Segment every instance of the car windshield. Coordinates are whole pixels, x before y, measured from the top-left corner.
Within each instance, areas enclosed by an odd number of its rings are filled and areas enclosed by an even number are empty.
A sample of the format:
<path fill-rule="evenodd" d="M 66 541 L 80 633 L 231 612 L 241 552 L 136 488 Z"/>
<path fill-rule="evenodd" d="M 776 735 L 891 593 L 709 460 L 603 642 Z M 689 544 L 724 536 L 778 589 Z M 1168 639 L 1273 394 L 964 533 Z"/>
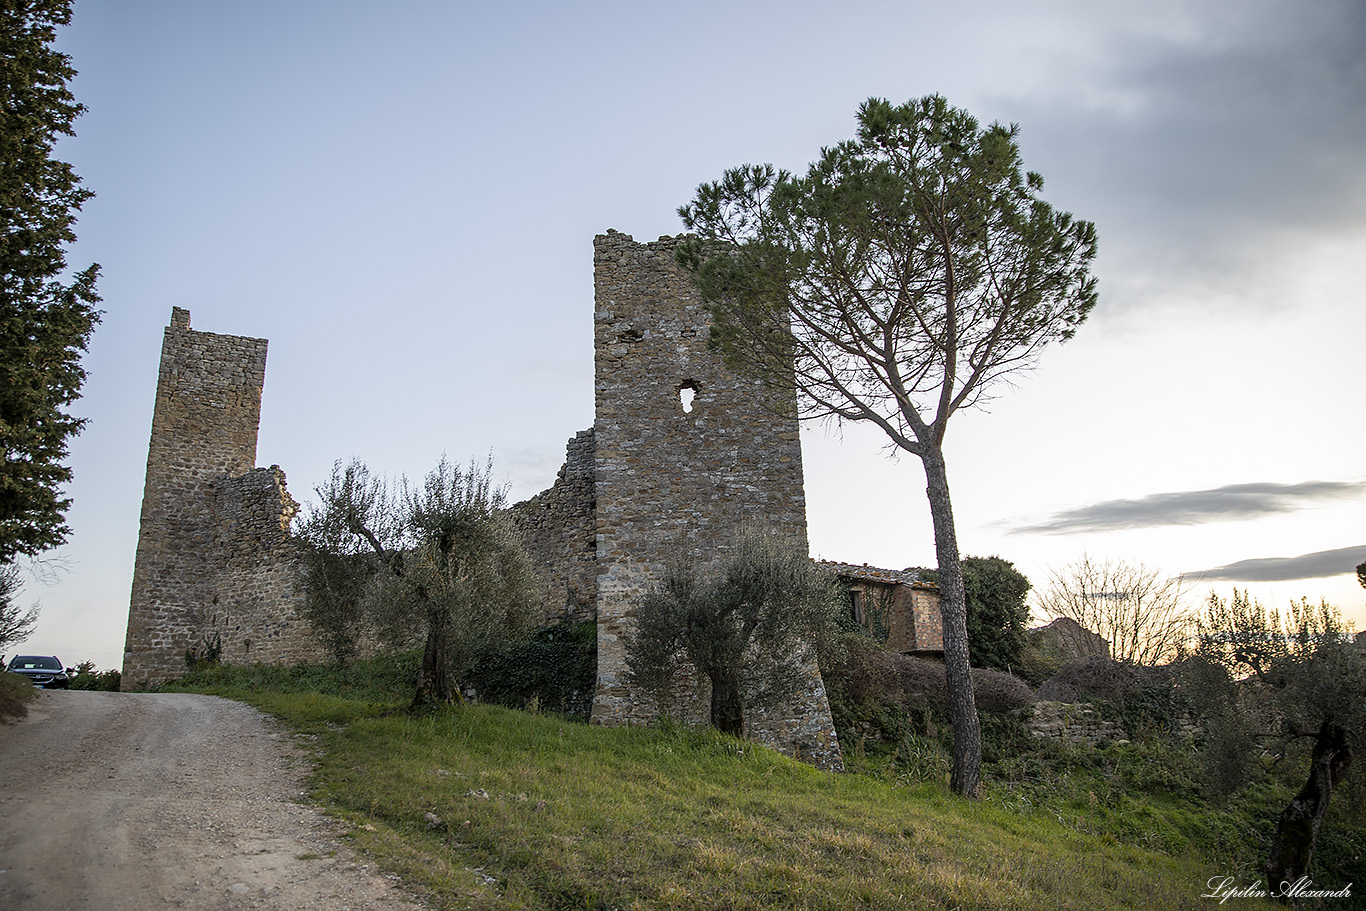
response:
<path fill-rule="evenodd" d="M 11 661 L 10 670 L 21 669 L 62 670 L 62 665 L 56 657 L 40 656 L 18 656 Z"/>

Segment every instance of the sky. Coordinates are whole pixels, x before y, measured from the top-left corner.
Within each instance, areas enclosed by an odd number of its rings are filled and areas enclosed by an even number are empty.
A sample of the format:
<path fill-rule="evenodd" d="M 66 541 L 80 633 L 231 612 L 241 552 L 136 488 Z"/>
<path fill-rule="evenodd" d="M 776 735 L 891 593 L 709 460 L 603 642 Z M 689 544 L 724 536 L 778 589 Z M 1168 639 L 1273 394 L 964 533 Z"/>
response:
<path fill-rule="evenodd" d="M 307 503 L 336 460 L 359 456 L 378 472 L 421 478 L 444 453 L 457 461 L 489 454 L 515 501 L 551 485 L 570 436 L 593 424 L 592 237 L 613 227 L 643 242 L 684 230 L 675 212 L 701 184 L 740 164 L 770 162 L 796 171 L 854 131 L 857 106 L 871 96 L 900 102 L 937 92 L 982 120 L 1018 123 L 1025 166 L 1044 175 L 1046 200 L 1097 225 L 1100 303 L 1075 337 L 950 425 L 945 449 L 962 553 L 1010 559 L 1039 588 L 1081 556 L 1139 562 L 1188 579 L 1191 603 L 1246 587 L 1268 606 L 1325 598 L 1366 629 L 1366 595 L 1352 572 L 1366 557 L 1366 357 L 1366 7 L 1354 0 L 1206 0 L 1136 4 L 976 2 L 474 3 L 443 2 L 79 0 L 57 43 L 79 72 L 72 88 L 88 110 L 58 150 L 97 195 L 83 208 L 69 265 L 101 264 L 104 316 L 84 361 L 90 376 L 76 412 L 90 421 L 71 449 L 71 539 L 42 565 L 19 597 L 41 604 L 39 627 L 22 649 L 120 667 L 162 333 L 174 306 L 190 309 L 194 329 L 270 339 L 257 464 L 282 466 L 294 497 Z M 935 563 L 922 468 L 869 428 L 813 425 L 803 432 L 811 552 L 818 557 L 895 568 Z"/>

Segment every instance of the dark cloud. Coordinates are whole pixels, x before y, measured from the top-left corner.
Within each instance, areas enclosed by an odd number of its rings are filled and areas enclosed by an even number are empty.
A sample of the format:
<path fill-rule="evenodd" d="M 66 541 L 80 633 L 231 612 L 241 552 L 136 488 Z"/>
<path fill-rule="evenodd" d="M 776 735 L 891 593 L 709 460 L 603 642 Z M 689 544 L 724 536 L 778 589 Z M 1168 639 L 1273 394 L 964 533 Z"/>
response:
<path fill-rule="evenodd" d="M 1011 533 L 1038 533 L 1055 534 L 1109 531 L 1171 525 L 1193 525 L 1216 521 L 1247 519 L 1297 510 L 1313 502 L 1357 496 L 1366 491 L 1366 482 L 1315 481 L 1296 484 L 1254 483 L 1230 485 L 1208 490 L 1157 493 L 1133 500 L 1111 500 L 1055 513 L 1040 522 L 1015 526 Z"/>
<path fill-rule="evenodd" d="M 1317 552 L 1286 558 L 1261 558 L 1244 560 L 1191 574 L 1203 580 L 1225 580 L 1249 582 L 1263 582 L 1323 578 L 1352 573 L 1356 565 L 1366 560 L 1366 545 Z"/>
<path fill-rule="evenodd" d="M 1202 24 L 1203 40 L 1171 40 L 1142 34 L 1117 40 L 1109 69 L 1095 74 L 1098 92 L 1125 100 L 1081 110 L 1042 99 L 1017 103 L 1027 161 L 1068 192 L 1061 204 L 1100 226 L 1104 257 L 1128 270 L 1145 263 L 1150 277 L 1226 280 L 1255 270 L 1290 237 L 1323 234 L 1334 236 L 1366 227 L 1366 116 L 1366 6 L 1356 0 L 1330 0 L 1310 5 L 1277 3 L 1239 9 L 1236 19 L 1221 19 L 1234 8 L 1211 5 Z"/>

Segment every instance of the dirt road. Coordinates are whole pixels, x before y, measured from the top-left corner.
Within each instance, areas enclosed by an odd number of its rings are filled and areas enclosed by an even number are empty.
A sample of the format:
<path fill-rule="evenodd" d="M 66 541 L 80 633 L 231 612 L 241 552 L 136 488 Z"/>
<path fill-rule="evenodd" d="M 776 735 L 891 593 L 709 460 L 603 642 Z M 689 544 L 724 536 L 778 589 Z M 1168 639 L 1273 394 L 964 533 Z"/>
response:
<path fill-rule="evenodd" d="M 198 695 L 43 692 L 30 705 L 29 717 L 12 726 L 0 725 L 0 908 L 18 911 L 65 911 L 84 908 L 112 911 L 170 908 L 323 911 L 420 908 L 388 879 L 362 863 L 337 841 L 338 825 L 300 802 L 308 760 L 274 721 L 242 704 Z"/>

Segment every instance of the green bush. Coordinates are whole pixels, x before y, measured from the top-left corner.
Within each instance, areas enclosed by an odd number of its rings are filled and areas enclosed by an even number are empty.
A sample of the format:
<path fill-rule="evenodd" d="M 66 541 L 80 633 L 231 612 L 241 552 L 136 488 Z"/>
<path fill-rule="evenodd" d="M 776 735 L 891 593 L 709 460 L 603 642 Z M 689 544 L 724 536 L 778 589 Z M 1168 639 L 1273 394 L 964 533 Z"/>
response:
<path fill-rule="evenodd" d="M 897 654 L 866 640 L 852 640 L 842 663 L 823 671 L 836 729 L 847 755 L 890 763 L 898 772 L 917 780 L 940 780 L 952 748 L 952 730 L 948 722 L 945 699 L 945 668 L 940 662 Z M 1033 748 L 1035 743 L 1015 711 L 1034 702 L 1034 692 L 1023 680 L 1002 671 L 975 667 L 972 672 L 982 730 L 984 759 L 987 763 Z"/>
<path fill-rule="evenodd" d="M 1019 666 L 1012 669 L 1032 686 L 1039 687 L 1076 659 L 1063 646 L 1057 639 L 1031 631 L 1027 635 Z"/>
<path fill-rule="evenodd" d="M 482 661 L 467 679 L 480 700 L 515 708 L 529 708 L 556 713 L 587 722 L 591 709 L 596 682 L 597 626 L 594 621 L 574 623 L 561 623 L 540 629 L 528 641 L 514 645 L 505 652 Z"/>
<path fill-rule="evenodd" d="M 872 700 L 885 703 L 927 705 L 937 710 L 944 709 L 946 696 L 945 668 L 942 662 L 913 657 L 886 650 L 864 640 L 851 642 L 843 661 L 823 672 L 828 684 L 837 685 L 846 698 L 856 703 Z M 988 668 L 973 668 L 972 675 L 979 710 L 995 714 L 1010 712 L 1035 702 L 1034 691 L 1023 680 L 1008 673 Z"/>
<path fill-rule="evenodd" d="M 1029 620 L 1030 610 L 1025 600 L 1032 584 L 1012 563 L 997 556 L 985 557 L 967 556 L 961 562 L 965 593 L 966 618 L 971 666 L 975 668 L 990 668 L 1010 672 L 1018 669 L 1022 662 L 1026 641 L 1025 627 Z M 920 568 L 920 575 L 926 581 L 938 584 L 937 568 Z"/>
<path fill-rule="evenodd" d="M 205 667 L 217 665 L 221 662 L 222 649 L 221 634 L 216 631 L 211 637 L 207 635 L 203 636 L 199 642 L 186 648 L 184 658 L 187 669 L 194 671 Z"/>
<path fill-rule="evenodd" d="M 34 697 L 36 690 L 24 676 L 0 670 L 0 722 L 7 722 L 23 718 L 27 713 L 27 702 Z"/>
<path fill-rule="evenodd" d="M 97 671 L 94 661 L 83 661 L 76 666 L 70 680 L 69 688 L 75 690 L 98 691 L 109 691 L 116 692 L 120 690 L 121 682 L 121 672 L 116 669 Z"/>
<path fill-rule="evenodd" d="M 387 704 L 403 702 L 411 698 L 421 660 L 421 652 L 416 650 L 386 654 L 347 664 L 249 665 L 204 664 L 162 688 L 172 690 L 212 691 L 219 694 L 265 690 L 283 693 L 305 693 L 347 698 L 374 704 Z"/>

